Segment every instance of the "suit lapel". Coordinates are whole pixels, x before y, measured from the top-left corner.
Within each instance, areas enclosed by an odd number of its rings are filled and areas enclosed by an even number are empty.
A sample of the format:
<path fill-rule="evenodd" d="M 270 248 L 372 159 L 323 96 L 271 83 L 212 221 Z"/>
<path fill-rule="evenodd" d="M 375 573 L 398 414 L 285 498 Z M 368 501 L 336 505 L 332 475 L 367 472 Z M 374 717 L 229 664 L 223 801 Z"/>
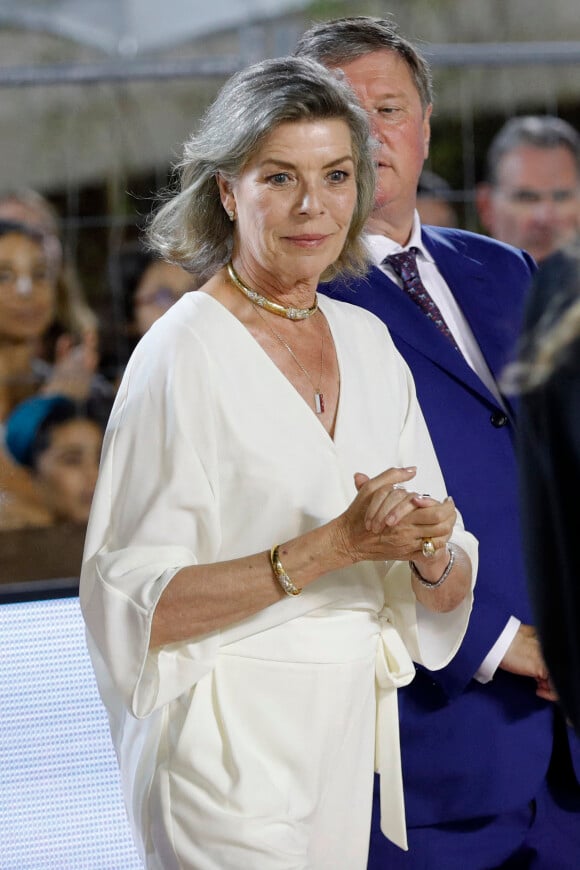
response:
<path fill-rule="evenodd" d="M 490 263 L 484 264 L 470 255 L 464 241 L 456 239 L 451 240 L 433 230 L 423 228 L 423 241 L 434 258 L 438 268 L 460 307 L 470 327 L 491 372 L 496 379 L 500 376 L 507 361 L 506 350 L 517 336 L 505 335 L 500 326 L 505 320 L 505 314 L 502 310 L 502 298 L 495 292 L 489 292 L 487 286 L 489 278 Z M 506 286 L 506 294 L 510 290 Z"/>
<path fill-rule="evenodd" d="M 494 398 L 479 378 L 466 362 L 461 353 L 457 351 L 399 286 L 376 267 L 372 267 L 368 277 L 347 285 L 332 285 L 331 294 L 343 300 L 352 302 L 373 312 L 387 325 L 396 343 L 401 340 L 448 372 L 455 378 L 466 384 L 470 389 L 480 394 L 493 405 L 497 404 Z"/>

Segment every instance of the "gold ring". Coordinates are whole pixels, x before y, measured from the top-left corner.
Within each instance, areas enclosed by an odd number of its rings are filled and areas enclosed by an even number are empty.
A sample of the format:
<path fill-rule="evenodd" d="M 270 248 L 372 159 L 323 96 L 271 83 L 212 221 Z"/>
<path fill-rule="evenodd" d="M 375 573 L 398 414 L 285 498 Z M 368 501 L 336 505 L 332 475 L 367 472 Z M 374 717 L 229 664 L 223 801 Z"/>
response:
<path fill-rule="evenodd" d="M 425 558 L 429 558 L 435 555 L 436 549 L 432 539 L 430 538 L 422 538 L 422 553 Z"/>

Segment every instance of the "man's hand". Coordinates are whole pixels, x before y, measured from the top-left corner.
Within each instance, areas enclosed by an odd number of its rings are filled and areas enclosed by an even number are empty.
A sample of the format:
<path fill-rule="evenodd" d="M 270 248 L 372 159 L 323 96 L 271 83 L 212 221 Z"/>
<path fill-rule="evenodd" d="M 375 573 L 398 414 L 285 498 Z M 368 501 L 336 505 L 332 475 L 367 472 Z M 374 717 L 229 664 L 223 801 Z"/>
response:
<path fill-rule="evenodd" d="M 539 640 L 537 636 L 536 630 L 533 626 L 521 624 L 499 667 L 511 673 L 535 679 L 537 684 L 536 695 L 548 701 L 557 701 L 558 699 L 551 683 L 548 670 L 544 660 Z"/>

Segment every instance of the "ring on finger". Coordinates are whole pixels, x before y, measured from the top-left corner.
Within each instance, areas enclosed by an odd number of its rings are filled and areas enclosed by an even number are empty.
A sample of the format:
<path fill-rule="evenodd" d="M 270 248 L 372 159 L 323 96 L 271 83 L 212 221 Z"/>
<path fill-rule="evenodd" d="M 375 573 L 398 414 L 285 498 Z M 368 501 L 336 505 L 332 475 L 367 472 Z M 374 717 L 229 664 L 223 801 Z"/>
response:
<path fill-rule="evenodd" d="M 422 539 L 422 553 L 425 558 L 430 558 L 435 555 L 436 549 L 432 538 L 428 537 Z"/>

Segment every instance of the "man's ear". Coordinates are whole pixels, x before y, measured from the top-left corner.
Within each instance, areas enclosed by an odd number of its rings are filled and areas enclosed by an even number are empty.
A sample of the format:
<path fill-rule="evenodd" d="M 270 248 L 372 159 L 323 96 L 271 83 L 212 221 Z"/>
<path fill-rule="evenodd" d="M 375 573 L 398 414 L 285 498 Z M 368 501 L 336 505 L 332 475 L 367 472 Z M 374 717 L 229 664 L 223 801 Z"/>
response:
<path fill-rule="evenodd" d="M 430 122 L 432 111 L 432 106 L 430 103 L 425 110 L 423 118 L 423 127 L 424 149 L 424 159 L 426 160 L 429 155 L 431 132 Z"/>

